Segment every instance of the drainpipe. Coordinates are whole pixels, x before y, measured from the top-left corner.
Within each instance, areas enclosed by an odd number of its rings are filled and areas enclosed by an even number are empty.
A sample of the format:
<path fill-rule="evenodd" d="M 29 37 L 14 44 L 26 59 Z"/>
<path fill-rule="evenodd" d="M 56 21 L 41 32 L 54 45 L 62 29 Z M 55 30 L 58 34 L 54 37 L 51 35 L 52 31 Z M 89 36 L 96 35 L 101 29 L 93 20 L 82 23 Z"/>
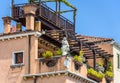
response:
<path fill-rule="evenodd" d="M 32 36 L 28 35 L 28 74 L 30 74 L 30 57 L 31 45 L 31 37 Z"/>
<path fill-rule="evenodd" d="M 37 83 L 37 77 L 35 75 L 34 79 L 34 83 Z"/>

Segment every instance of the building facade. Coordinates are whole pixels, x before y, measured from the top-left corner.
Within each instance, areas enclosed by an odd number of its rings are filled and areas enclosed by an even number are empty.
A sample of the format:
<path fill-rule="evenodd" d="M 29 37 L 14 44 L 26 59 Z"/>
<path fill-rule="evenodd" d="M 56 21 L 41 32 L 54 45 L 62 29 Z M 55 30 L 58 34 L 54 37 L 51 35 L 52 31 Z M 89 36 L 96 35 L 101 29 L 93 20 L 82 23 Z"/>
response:
<path fill-rule="evenodd" d="M 17 5 L 12 3 L 12 15 L 11 17 L 5 16 L 7 17 L 3 17 L 4 27 L 4 31 L 0 36 L 0 65 L 0 69 L 1 83 L 99 83 L 97 82 L 104 83 L 109 82 L 113 83 L 113 80 L 107 81 L 106 82 L 105 72 L 109 70 L 109 66 L 108 64 L 109 62 L 113 63 L 113 55 L 115 51 L 111 44 L 114 40 L 110 38 L 106 38 L 94 37 L 79 35 L 75 35 L 74 26 L 69 20 L 60 16 L 56 16 L 59 14 L 56 14 L 48 7 L 40 2 L 39 4 L 27 4 Z M 65 56 L 61 54 L 62 41 L 65 36 L 70 47 L 69 48 L 68 52 Z M 11 27 L 11 20 L 14 20 L 16 23 L 16 29 L 15 27 Z M 21 26 L 25 26 L 26 30 L 23 30 Z"/>
<path fill-rule="evenodd" d="M 114 83 L 120 82 L 120 79 L 118 78 L 120 73 L 120 69 L 119 71 L 120 67 L 119 64 L 120 66 L 120 55 L 119 57 L 120 53 L 120 45 L 118 43 L 114 42 L 113 45 L 113 51 L 114 57 L 113 61 L 114 59 L 113 65 L 114 63 Z"/>

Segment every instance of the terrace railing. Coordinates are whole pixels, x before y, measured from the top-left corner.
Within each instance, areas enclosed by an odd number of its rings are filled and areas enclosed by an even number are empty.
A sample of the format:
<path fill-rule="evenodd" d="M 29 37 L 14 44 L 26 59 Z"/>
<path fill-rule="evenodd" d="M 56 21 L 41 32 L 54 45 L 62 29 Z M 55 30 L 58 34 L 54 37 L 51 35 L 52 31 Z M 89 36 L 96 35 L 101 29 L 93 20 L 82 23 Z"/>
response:
<path fill-rule="evenodd" d="M 39 4 L 38 6 L 38 10 L 36 12 L 36 16 L 41 18 L 49 22 L 58 27 L 62 29 L 73 31 L 74 31 L 74 24 L 69 20 L 61 15 L 57 15 L 55 11 L 48 7 L 47 5 L 43 4 Z M 12 17 L 15 19 L 24 18 L 24 13 L 23 6 L 28 4 L 29 3 L 25 4 L 27 3 L 23 4 L 19 4 L 13 5 L 12 10 Z"/>

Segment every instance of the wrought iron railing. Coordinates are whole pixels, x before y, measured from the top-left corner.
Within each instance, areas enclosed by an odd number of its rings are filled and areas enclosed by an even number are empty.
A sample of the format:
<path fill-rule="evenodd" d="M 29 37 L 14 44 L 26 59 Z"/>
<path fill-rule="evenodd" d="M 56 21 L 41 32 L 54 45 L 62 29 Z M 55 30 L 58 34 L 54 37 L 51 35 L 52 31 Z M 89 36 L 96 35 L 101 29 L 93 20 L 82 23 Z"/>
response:
<path fill-rule="evenodd" d="M 74 31 L 74 24 L 69 20 L 61 15 L 57 15 L 54 10 L 53 10 L 46 5 L 44 4 L 39 4 L 38 6 L 38 10 L 36 11 L 36 15 L 48 21 L 58 27 L 62 29 L 68 29 L 72 31 Z M 12 10 L 12 17 L 16 19 L 21 18 L 25 17 L 24 16 L 24 13 L 23 6 L 29 3 L 24 3 L 26 4 L 19 4 L 13 5 Z"/>

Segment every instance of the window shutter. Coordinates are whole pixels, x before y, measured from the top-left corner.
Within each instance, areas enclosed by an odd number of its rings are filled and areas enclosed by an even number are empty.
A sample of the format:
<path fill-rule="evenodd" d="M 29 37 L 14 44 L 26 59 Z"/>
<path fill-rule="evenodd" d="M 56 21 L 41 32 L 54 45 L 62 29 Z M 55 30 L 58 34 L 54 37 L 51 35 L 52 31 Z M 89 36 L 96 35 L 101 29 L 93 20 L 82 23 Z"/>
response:
<path fill-rule="evenodd" d="M 117 63 L 118 61 L 117 65 L 118 63 L 118 68 L 120 68 L 120 55 L 118 53 L 117 60 L 118 58 Z"/>

